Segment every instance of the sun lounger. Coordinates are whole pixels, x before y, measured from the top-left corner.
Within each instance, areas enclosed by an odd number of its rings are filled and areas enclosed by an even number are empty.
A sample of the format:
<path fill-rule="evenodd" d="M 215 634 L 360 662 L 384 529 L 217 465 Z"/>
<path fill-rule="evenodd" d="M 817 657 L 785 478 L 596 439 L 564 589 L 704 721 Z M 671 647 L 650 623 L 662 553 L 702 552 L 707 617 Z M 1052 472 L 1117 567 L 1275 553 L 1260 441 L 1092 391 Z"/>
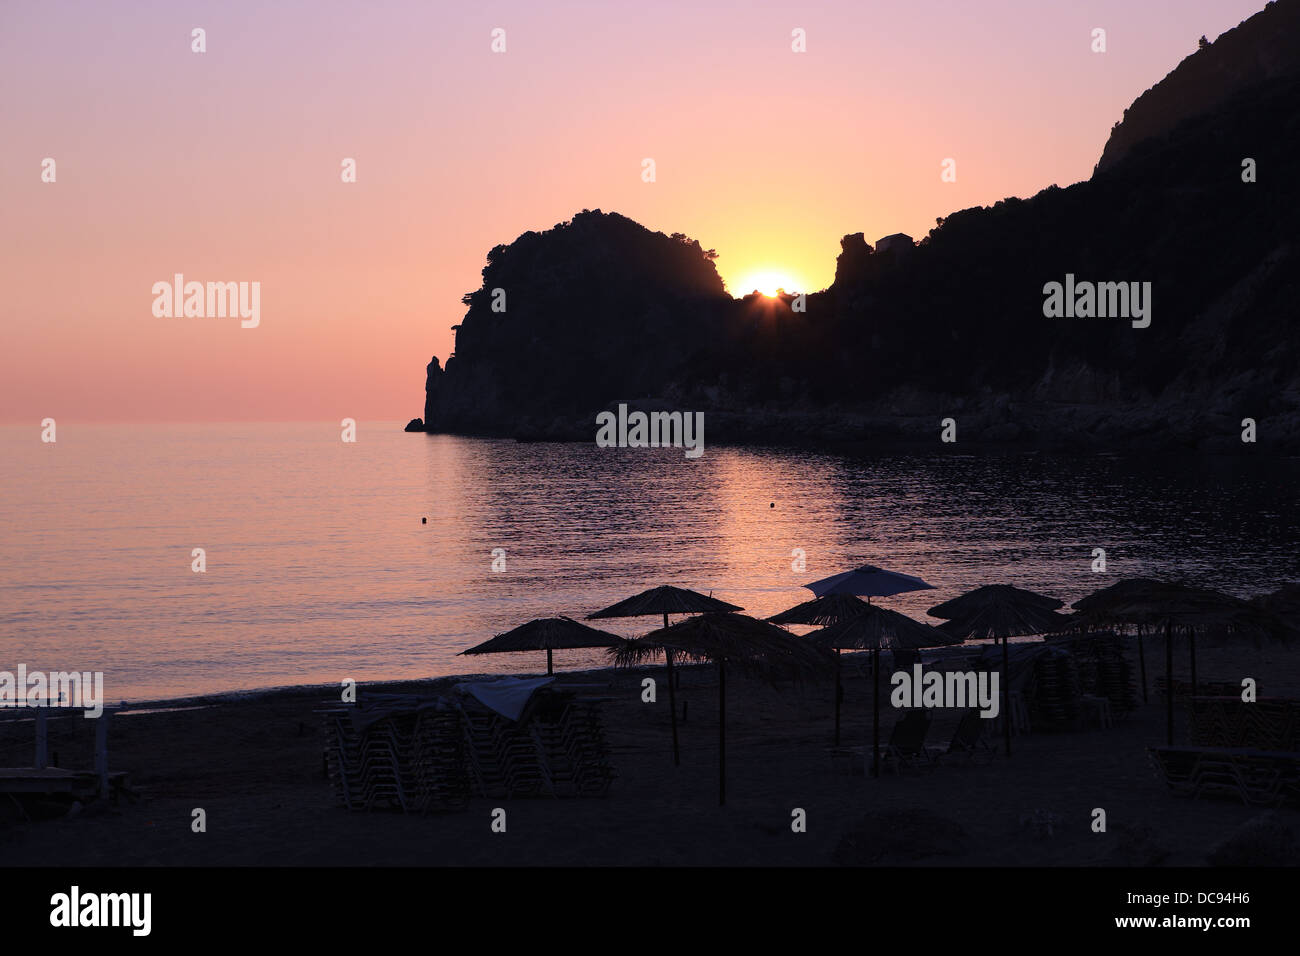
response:
<path fill-rule="evenodd" d="M 1300 751 L 1300 701 L 1284 698 L 1261 698 L 1252 702 L 1244 702 L 1236 694 L 1228 696 L 1201 696 L 1188 699 L 1191 744 L 1204 746 L 1248 748 L 1259 750 L 1291 752 Z"/>
<path fill-rule="evenodd" d="M 1175 794 L 1196 798 L 1204 795 L 1235 797 L 1249 805 L 1271 807 L 1300 804 L 1300 753 L 1258 750 L 1246 748 L 1194 747 L 1158 747 L 1148 749 L 1157 770 Z"/>
<path fill-rule="evenodd" d="M 963 759 L 968 762 L 991 761 L 997 753 L 996 747 L 991 745 L 985 733 L 985 725 L 991 722 L 982 717 L 978 708 L 970 708 L 963 712 L 947 750 L 932 750 L 932 757 L 938 762 L 951 759 Z"/>
<path fill-rule="evenodd" d="M 919 767 L 932 768 L 931 753 L 926 749 L 925 741 L 932 719 L 931 711 L 924 709 L 906 710 L 895 724 L 888 741 L 881 749 L 882 764 L 899 772 L 904 768 Z"/>
<path fill-rule="evenodd" d="M 1183 701 L 1192 696 L 1238 696 L 1241 691 L 1241 686 L 1228 682 L 1198 681 L 1194 692 L 1190 682 L 1175 678 L 1173 685 L 1175 701 Z M 1154 689 L 1162 698 L 1167 694 L 1168 682 L 1164 677 L 1157 677 L 1154 681 Z"/>

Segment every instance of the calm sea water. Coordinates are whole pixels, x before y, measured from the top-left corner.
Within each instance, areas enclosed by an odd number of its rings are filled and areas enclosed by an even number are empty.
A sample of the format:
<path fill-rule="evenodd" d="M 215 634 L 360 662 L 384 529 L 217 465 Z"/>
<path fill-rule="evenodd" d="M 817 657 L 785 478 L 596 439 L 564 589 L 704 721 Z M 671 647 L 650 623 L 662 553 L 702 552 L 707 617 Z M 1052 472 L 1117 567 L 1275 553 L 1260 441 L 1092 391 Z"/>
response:
<path fill-rule="evenodd" d="M 800 585 L 866 561 L 924 577 L 939 589 L 887 599 L 888 605 L 923 619 L 925 609 L 979 584 L 1007 581 L 1070 601 L 1126 575 L 1187 576 L 1245 596 L 1300 579 L 1300 461 L 941 456 L 856 459 L 768 449 L 711 447 L 694 461 L 673 450 L 618 450 L 403 434 L 398 423 L 361 423 L 356 444 L 342 443 L 337 425 L 59 426 L 57 444 L 42 444 L 38 426 L 0 427 L 0 668 L 103 670 L 108 700 L 139 700 L 276 686 L 545 668 L 543 654 L 459 657 L 458 651 L 531 618 L 561 614 L 579 617 L 646 588 L 666 582 L 704 590 L 764 617 L 812 596 Z M 602 663 L 599 653 L 557 652 L 557 667 Z M 656 624 L 643 618 L 608 628 L 631 636 Z M 1108 574 L 1092 573 L 1092 549 L 1106 548 Z M 194 548 L 206 549 L 206 573 L 191 571 Z M 491 570 L 496 548 L 505 549 L 505 571 Z M 806 553 L 806 570 L 793 570 L 795 548 Z"/>

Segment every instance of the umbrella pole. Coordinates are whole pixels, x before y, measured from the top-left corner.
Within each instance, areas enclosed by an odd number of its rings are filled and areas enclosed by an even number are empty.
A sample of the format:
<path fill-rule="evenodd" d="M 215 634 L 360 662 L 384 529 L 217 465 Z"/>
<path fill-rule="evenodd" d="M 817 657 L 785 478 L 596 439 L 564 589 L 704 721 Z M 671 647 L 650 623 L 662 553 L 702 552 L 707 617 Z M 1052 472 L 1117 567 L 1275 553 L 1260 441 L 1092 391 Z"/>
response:
<path fill-rule="evenodd" d="M 1199 694 L 1199 690 L 1197 682 L 1197 673 L 1195 643 L 1195 631 L 1189 628 L 1189 648 L 1190 662 L 1191 684 L 1191 693 L 1194 697 Z"/>
<path fill-rule="evenodd" d="M 1174 742 L 1174 703 L 1173 672 L 1172 621 L 1167 619 L 1165 630 L 1167 717 L 1167 745 L 1172 747 Z"/>
<path fill-rule="evenodd" d="M 837 747 L 841 741 L 841 698 L 842 694 L 841 683 L 841 650 L 836 647 L 835 676 L 835 725 L 834 742 Z"/>
<path fill-rule="evenodd" d="M 1142 685 L 1143 703 L 1145 704 L 1149 702 L 1148 695 L 1143 636 L 1142 631 L 1140 628 L 1137 635 L 1139 656 L 1140 672 Z"/>
<path fill-rule="evenodd" d="M 553 668 L 552 649 L 548 648 L 547 651 L 547 675 L 549 676 L 553 675 Z"/>
<path fill-rule="evenodd" d="M 675 700 L 673 657 L 672 650 L 665 648 L 671 719 L 674 765 L 680 766 L 678 727 Z"/>
<path fill-rule="evenodd" d="M 675 702 L 675 681 L 672 650 L 665 647 L 665 654 L 670 705 L 674 766 L 680 766 L 679 742 L 677 716 Z M 664 627 L 668 628 L 668 614 L 664 612 Z"/>
<path fill-rule="evenodd" d="M 1004 712 L 1003 716 L 1005 751 L 1007 756 L 1011 756 L 1012 716 L 1010 704 L 1009 667 L 1008 660 L 1007 637 L 1003 635 L 1002 642 L 1002 677 L 1004 701 Z"/>
<path fill-rule="evenodd" d="M 726 801 L 726 789 L 725 708 L 726 684 L 725 679 L 725 661 L 721 657 L 718 662 L 719 668 L 719 806 L 724 806 Z"/>
<path fill-rule="evenodd" d="M 879 778 L 880 745 L 879 720 L 879 648 L 872 648 L 872 666 L 874 686 L 873 693 L 873 777 Z"/>

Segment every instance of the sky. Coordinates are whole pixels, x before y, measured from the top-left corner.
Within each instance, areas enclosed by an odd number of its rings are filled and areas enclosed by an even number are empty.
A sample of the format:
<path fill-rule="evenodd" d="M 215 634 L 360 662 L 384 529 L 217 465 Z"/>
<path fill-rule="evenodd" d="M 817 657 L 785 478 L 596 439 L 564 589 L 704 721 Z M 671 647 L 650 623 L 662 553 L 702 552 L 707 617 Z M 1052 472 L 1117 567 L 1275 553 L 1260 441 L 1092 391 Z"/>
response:
<path fill-rule="evenodd" d="M 425 363 L 450 353 L 463 295 L 479 286 L 487 250 L 590 209 L 620 212 L 657 231 L 686 233 L 720 254 L 716 264 L 733 295 L 775 278 L 793 292 L 829 285 L 843 234 L 925 236 L 940 215 L 1089 178 L 1112 126 L 1130 103 L 1197 48 L 1261 9 L 1265 0 L 906 0 L 900 3 L 602 2 L 129 2 L 0 2 L 0 423 L 141 422 L 403 420 L 421 414 Z M 245 328 L 238 317 L 156 316 L 154 285 L 179 273 L 188 281 L 261 283 L 258 325 Z M 1093 53 L 1093 29 L 1106 30 L 1106 53 Z M 941 181 L 943 160 L 955 160 L 956 182 Z M 356 182 L 342 181 L 344 159 L 356 160 Z M 205 30 L 205 53 L 192 51 L 194 28 Z M 806 53 L 791 49 L 796 28 L 805 31 Z M 505 52 L 491 49 L 497 28 L 504 30 Z M 654 159 L 654 182 L 643 179 L 643 160 Z"/>

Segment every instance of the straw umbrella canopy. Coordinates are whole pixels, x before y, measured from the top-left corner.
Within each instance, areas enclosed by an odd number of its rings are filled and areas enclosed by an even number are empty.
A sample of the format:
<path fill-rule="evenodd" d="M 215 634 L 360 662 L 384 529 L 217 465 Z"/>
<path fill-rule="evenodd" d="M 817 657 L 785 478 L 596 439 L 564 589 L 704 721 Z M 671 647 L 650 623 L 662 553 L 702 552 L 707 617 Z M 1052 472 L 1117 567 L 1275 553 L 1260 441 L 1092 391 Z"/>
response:
<path fill-rule="evenodd" d="M 780 625 L 809 625 L 823 627 L 859 615 L 871 606 L 857 596 L 846 594 L 829 594 L 800 604 L 767 618 L 768 622 Z"/>
<path fill-rule="evenodd" d="M 726 676 L 729 665 L 744 675 L 765 678 L 813 676 L 830 671 L 829 653 L 806 641 L 795 637 L 775 625 L 744 615 L 731 612 L 708 612 L 655 631 L 639 639 L 623 641 L 612 652 L 617 666 L 634 666 L 663 652 L 677 654 L 693 660 L 717 663 L 719 682 L 719 805 L 726 805 Z"/>
<path fill-rule="evenodd" d="M 1161 586 L 1162 582 L 1146 578 L 1123 579 L 1113 585 L 1100 589 L 1070 605 L 1078 614 L 1063 628 L 1069 630 L 1084 630 L 1097 629 L 1087 615 L 1117 605 L 1120 601 L 1142 596 L 1145 591 Z M 1147 626 L 1139 625 L 1128 629 L 1133 631 L 1137 641 L 1141 682 L 1144 703 L 1148 702 L 1148 685 L 1145 660 L 1144 640 Z M 1126 628 L 1115 628 L 1122 631 Z"/>
<path fill-rule="evenodd" d="M 808 638 L 816 645 L 838 651 L 845 649 L 870 650 L 872 655 L 873 689 L 873 776 L 879 776 L 879 708 L 880 682 L 879 653 L 881 649 L 917 649 L 958 644 L 961 640 L 897 612 L 876 605 L 866 604 L 867 611 L 815 632 Z"/>
<path fill-rule="evenodd" d="M 1059 630 L 1070 620 L 1055 611 L 1064 605 L 1062 601 L 1031 591 L 1008 585 L 985 585 L 929 609 L 928 615 L 949 620 L 939 630 L 963 640 L 983 640 L 991 638 L 1002 645 L 1003 722 L 1005 753 L 1010 756 L 1012 727 L 1007 639 L 1011 636 L 1037 635 Z"/>
<path fill-rule="evenodd" d="M 874 565 L 865 564 L 856 568 L 804 585 L 819 598 L 839 596 L 865 596 L 869 605 L 871 597 L 881 597 L 919 590 L 934 589 L 934 586 L 917 577 L 887 570 Z M 835 708 L 836 744 L 839 740 L 841 696 L 837 667 L 837 678 Z M 879 659 L 873 655 L 873 670 Z M 840 651 L 837 647 L 836 653 L 837 659 Z"/>
<path fill-rule="evenodd" d="M 669 627 L 669 614 L 727 613 L 744 609 L 692 590 L 671 586 L 661 586 L 647 590 L 587 616 L 586 620 L 636 617 L 662 614 L 664 628 Z M 668 681 L 674 765 L 680 764 L 672 649 L 664 649 Z"/>
<path fill-rule="evenodd" d="M 1056 629 L 1058 633 L 1083 633 L 1100 629 L 1098 618 L 1090 616 L 1088 612 L 1100 611 L 1109 606 L 1115 606 L 1121 601 L 1140 596 L 1151 588 L 1161 586 L 1161 582 L 1145 578 L 1123 579 L 1113 585 L 1100 589 L 1070 605 L 1078 613 L 1067 617 L 1060 628 Z M 1133 631 L 1137 644 L 1141 685 L 1144 704 L 1148 702 L 1148 685 L 1144 643 L 1146 626 L 1112 628 L 1120 632 Z"/>
<path fill-rule="evenodd" d="M 562 616 L 533 620 L 494 637 L 487 641 L 461 652 L 462 655 L 472 655 L 545 650 L 547 659 L 547 675 L 553 674 L 553 649 L 564 649 L 614 647 L 621 639 L 616 635 L 602 631 L 566 617 Z"/>
<path fill-rule="evenodd" d="M 1174 708 L 1173 699 L 1173 636 L 1176 628 L 1188 634 L 1192 689 L 1196 688 L 1195 633 L 1219 629 L 1239 635 L 1255 637 L 1276 636 L 1285 632 L 1285 627 L 1276 616 L 1245 601 L 1212 589 L 1149 579 L 1127 579 L 1088 596 L 1074 605 L 1079 612 L 1071 620 L 1068 630 L 1082 631 L 1106 629 L 1119 630 L 1164 629 L 1166 649 L 1167 723 L 1167 744 L 1173 745 Z"/>
<path fill-rule="evenodd" d="M 770 623 L 781 625 L 797 624 L 824 627 L 858 615 L 871 607 L 868 602 L 850 594 L 829 594 L 803 603 L 767 618 Z M 837 651 L 835 672 L 834 743 L 839 746 L 841 736 L 841 672 Z"/>

